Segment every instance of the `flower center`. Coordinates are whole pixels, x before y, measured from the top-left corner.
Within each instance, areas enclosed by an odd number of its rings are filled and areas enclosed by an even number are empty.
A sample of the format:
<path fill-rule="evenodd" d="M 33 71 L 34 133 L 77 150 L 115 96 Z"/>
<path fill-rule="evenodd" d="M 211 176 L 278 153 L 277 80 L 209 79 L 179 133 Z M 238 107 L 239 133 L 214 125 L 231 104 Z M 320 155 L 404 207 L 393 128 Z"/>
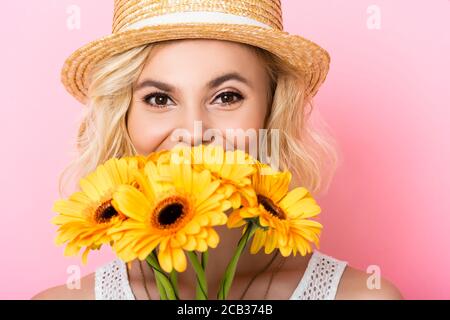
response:
<path fill-rule="evenodd" d="M 94 215 L 96 223 L 104 223 L 108 222 L 114 217 L 118 215 L 118 213 L 112 205 L 110 200 L 107 201 L 102 203 L 96 210 Z"/>
<path fill-rule="evenodd" d="M 258 202 L 265 208 L 265 210 L 274 216 L 280 219 L 286 219 L 286 216 L 282 209 L 275 205 L 271 199 L 261 195 L 258 195 L 257 198 L 258 198 Z"/>
<path fill-rule="evenodd" d="M 166 198 L 159 203 L 154 210 L 154 214 L 152 216 L 152 224 L 156 227 L 160 229 L 172 229 L 178 226 L 184 220 L 183 218 L 188 214 L 189 210 L 189 204 L 187 200 L 178 196 L 173 196 Z"/>

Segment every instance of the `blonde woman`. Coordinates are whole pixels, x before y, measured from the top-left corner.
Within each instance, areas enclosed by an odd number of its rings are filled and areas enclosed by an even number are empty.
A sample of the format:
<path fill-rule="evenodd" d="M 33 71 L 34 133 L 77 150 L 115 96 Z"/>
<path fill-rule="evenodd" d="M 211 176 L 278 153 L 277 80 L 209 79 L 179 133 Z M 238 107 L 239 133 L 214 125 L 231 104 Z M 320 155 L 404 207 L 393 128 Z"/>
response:
<path fill-rule="evenodd" d="M 230 140 L 225 134 L 227 129 L 254 130 L 260 140 L 259 129 L 267 129 L 269 140 L 273 140 L 272 130 L 278 130 L 277 143 L 280 169 L 293 172 L 292 187 L 300 185 L 309 189 L 314 196 L 325 191 L 332 177 L 338 158 L 331 139 L 311 125 L 312 100 L 328 71 L 329 57 L 325 50 L 307 39 L 282 32 L 281 4 L 279 0 L 262 1 L 252 6 L 243 1 L 193 1 L 187 6 L 177 6 L 177 1 L 139 1 L 131 2 L 116 0 L 112 35 L 91 43 L 77 51 L 67 60 L 62 73 L 63 83 L 71 94 L 86 106 L 78 136 L 78 156 L 66 170 L 61 183 L 66 188 L 70 177 L 80 178 L 110 158 L 134 155 L 146 155 L 154 151 L 169 149 L 181 141 L 173 134 L 182 127 L 191 134 L 187 144 L 193 145 L 226 142 L 226 148 L 236 147 L 234 139 Z M 241 257 L 229 299 L 400 299 L 401 295 L 394 285 L 383 278 L 379 290 L 369 290 L 366 283 L 368 274 L 348 266 L 346 262 L 316 251 L 311 254 L 286 258 L 260 253 L 255 255 L 245 252 Z M 81 279 L 81 290 L 69 290 L 63 285 L 39 293 L 34 299 L 160 299 L 152 272 L 146 263 L 134 260 L 130 269 L 118 258 Z M 221 244 L 210 252 L 207 277 L 212 299 L 241 234 L 239 229 L 218 228 Z M 195 299 L 195 273 L 189 267 L 179 278 L 180 296 L 184 299 Z M 206 139 L 202 132 L 214 128 L 219 136 Z M 200 122 L 202 130 L 195 129 Z M 248 150 L 248 138 L 244 147 Z"/>

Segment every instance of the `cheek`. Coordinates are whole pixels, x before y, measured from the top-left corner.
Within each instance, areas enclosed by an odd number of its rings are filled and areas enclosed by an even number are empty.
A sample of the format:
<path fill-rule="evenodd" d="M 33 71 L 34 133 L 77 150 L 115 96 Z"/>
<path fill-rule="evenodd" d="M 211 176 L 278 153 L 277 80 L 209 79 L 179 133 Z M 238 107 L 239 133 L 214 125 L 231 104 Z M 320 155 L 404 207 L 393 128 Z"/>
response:
<path fill-rule="evenodd" d="M 131 109 L 128 117 L 127 124 L 129 134 L 132 142 L 137 151 L 141 155 L 147 155 L 156 150 L 160 144 L 162 144 L 170 133 L 170 128 L 166 122 L 162 121 L 158 121 L 149 116 L 148 114 L 140 112 L 139 110 Z"/>
<path fill-rule="evenodd" d="M 214 124 L 218 128 L 223 131 L 227 129 L 244 129 L 242 130 L 253 129 L 257 130 L 263 128 L 264 128 L 264 122 L 267 109 L 266 102 L 261 100 L 260 102 L 255 100 L 233 111 L 227 112 L 222 113 L 220 117 L 215 117 Z"/>
<path fill-rule="evenodd" d="M 264 122 L 267 109 L 264 105 L 265 101 L 260 101 L 262 102 L 249 105 L 231 112 L 223 113 L 221 117 L 217 117 L 213 122 L 213 127 L 220 130 L 223 138 L 226 140 L 228 145 L 232 145 L 236 149 L 241 149 L 248 152 L 252 149 L 257 151 L 259 138 L 259 129 L 265 128 Z M 237 139 L 231 135 L 227 135 L 226 130 L 229 129 L 242 129 L 245 136 L 245 146 L 239 145 L 238 146 Z M 249 129 L 253 129 L 255 134 L 256 140 L 248 138 L 254 136 L 248 132 Z M 234 131 L 239 137 L 240 144 L 243 140 L 240 131 Z M 252 147 L 250 147 L 250 143 L 252 143 Z"/>

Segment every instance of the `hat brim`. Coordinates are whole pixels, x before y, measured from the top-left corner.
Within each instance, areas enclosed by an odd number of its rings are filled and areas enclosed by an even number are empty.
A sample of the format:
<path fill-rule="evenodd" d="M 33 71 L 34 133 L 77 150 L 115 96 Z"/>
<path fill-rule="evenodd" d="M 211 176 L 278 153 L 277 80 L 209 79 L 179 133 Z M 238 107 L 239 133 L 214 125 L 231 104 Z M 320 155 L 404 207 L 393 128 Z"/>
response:
<path fill-rule="evenodd" d="M 326 50 L 313 42 L 297 35 L 292 35 L 287 32 L 246 25 L 189 23 L 187 24 L 169 24 L 154 26 L 150 26 L 134 30 L 130 30 L 112 34 L 89 43 L 76 51 L 65 61 L 61 74 L 61 80 L 67 91 L 83 104 L 87 102 L 89 72 L 96 63 L 106 58 L 126 51 L 132 48 L 147 44 L 169 40 L 186 39 L 210 39 L 234 41 L 259 47 L 268 51 L 290 64 L 306 77 L 306 90 L 309 95 L 314 96 L 325 79 L 329 70 L 330 58 Z"/>

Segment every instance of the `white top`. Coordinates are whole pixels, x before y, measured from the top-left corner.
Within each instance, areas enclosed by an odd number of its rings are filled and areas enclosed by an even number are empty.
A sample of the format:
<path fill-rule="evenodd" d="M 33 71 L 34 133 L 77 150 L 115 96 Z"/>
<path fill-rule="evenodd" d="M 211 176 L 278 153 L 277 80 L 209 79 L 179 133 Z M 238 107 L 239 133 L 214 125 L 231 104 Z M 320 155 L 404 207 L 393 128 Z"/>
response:
<path fill-rule="evenodd" d="M 315 250 L 310 259 L 304 274 L 298 285 L 288 300 L 334 300 L 340 280 L 344 270 L 347 265 L 347 261 L 341 261 Z M 135 300 L 135 297 L 130 286 L 126 264 L 121 259 L 116 259 L 98 268 L 95 273 L 95 300 Z"/>

